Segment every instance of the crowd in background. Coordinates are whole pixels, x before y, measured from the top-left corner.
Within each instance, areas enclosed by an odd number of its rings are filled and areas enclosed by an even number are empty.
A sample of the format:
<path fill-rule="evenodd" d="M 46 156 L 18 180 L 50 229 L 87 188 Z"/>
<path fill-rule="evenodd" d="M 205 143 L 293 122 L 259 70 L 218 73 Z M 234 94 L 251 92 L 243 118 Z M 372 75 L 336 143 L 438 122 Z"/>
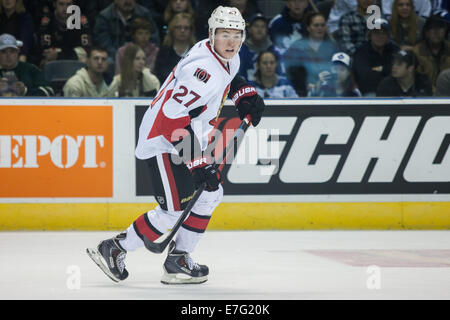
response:
<path fill-rule="evenodd" d="M 332 97 L 389 97 L 450 96 L 450 0 L 40 0 L 0 0 L 0 96 L 124 97 L 153 97 L 177 63 L 196 42 L 208 37 L 208 19 L 213 9 L 220 5 L 238 7 L 247 23 L 246 39 L 239 52 L 241 63 L 239 74 L 255 87 L 263 98 Z M 55 61 L 79 61 L 78 66 L 71 76 L 58 86 L 49 75 L 55 68 Z M 67 10 L 70 5 L 76 5 L 81 10 L 78 21 L 76 11 Z"/>

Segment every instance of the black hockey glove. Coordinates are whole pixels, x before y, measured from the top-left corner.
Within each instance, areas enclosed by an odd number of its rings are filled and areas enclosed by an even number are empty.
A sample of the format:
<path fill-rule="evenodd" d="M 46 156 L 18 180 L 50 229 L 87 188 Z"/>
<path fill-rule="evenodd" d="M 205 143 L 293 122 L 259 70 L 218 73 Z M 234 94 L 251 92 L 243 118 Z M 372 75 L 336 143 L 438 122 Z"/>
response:
<path fill-rule="evenodd" d="M 190 125 L 185 128 L 185 134 L 177 143 L 173 143 L 182 161 L 186 164 L 192 175 L 195 184 L 198 188 L 204 181 L 206 184 L 205 191 L 214 191 L 218 189 L 218 187 L 222 180 L 220 173 L 210 156 L 201 151 L 201 146 Z"/>
<path fill-rule="evenodd" d="M 206 184 L 206 191 L 217 191 L 222 180 L 221 174 L 216 165 L 210 164 L 202 167 L 193 168 L 192 172 L 193 178 L 196 185 L 201 185 L 204 181 Z"/>
<path fill-rule="evenodd" d="M 250 115 L 251 117 L 251 122 L 253 126 L 257 126 L 259 123 L 263 113 L 265 106 L 263 99 L 258 95 L 256 89 L 252 86 L 247 83 L 242 77 L 236 76 L 231 83 L 230 90 L 231 98 L 235 105 L 237 109 L 240 119 L 244 119 L 245 116 Z"/>
<path fill-rule="evenodd" d="M 222 181 L 221 173 L 218 169 L 216 164 L 211 163 L 210 158 L 206 156 L 202 155 L 187 163 L 187 165 L 192 174 L 195 185 L 200 186 L 205 181 L 206 185 L 205 191 L 214 191 L 218 189 L 219 185 Z"/>

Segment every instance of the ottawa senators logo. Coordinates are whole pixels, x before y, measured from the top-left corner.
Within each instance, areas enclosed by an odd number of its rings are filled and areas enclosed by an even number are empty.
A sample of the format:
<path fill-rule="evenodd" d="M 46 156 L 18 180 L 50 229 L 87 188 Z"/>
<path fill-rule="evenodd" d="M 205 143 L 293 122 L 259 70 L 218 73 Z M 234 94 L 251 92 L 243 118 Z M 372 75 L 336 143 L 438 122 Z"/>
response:
<path fill-rule="evenodd" d="M 200 81 L 207 83 L 210 78 L 210 75 L 206 70 L 199 68 L 198 67 L 194 74 L 195 77 Z"/>

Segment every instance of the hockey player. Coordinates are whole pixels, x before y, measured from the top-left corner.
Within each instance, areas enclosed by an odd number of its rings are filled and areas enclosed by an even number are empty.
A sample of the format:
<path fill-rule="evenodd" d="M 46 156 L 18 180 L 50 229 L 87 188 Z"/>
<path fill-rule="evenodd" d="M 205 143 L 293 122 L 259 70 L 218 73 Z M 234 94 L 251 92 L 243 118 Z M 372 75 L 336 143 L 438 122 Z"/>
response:
<path fill-rule="evenodd" d="M 197 187 L 206 182 L 206 188 L 177 233 L 176 239 L 169 244 L 168 255 L 163 265 L 164 273 L 160 282 L 167 284 L 188 283 L 201 283 L 206 281 L 209 271 L 208 267 L 194 262 L 190 255 L 206 229 L 212 213 L 223 197 L 220 173 L 215 165 L 207 160 L 203 152 L 197 153 L 196 149 L 206 150 L 208 143 L 208 135 L 214 126 L 226 97 L 230 96 L 235 104 L 240 118 L 250 115 L 254 126 L 258 125 L 264 109 L 264 103 L 261 97 L 257 95 L 256 89 L 248 84 L 237 74 L 240 64 L 238 52 L 245 39 L 245 21 L 237 8 L 219 6 L 213 11 L 209 20 L 209 38 L 195 44 L 167 78 L 144 116 L 139 129 L 139 138 L 135 153 L 136 157 L 147 162 L 158 207 L 140 216 L 122 233 L 113 238 L 102 241 L 96 249 L 87 249 L 88 253 L 103 271 L 114 281 L 120 281 L 126 279 L 128 275 L 124 262 L 126 253 L 144 246 L 144 236 L 153 241 L 157 239 L 175 224 Z M 194 152 L 177 151 L 186 141 L 197 142 L 200 148 L 191 147 Z"/>

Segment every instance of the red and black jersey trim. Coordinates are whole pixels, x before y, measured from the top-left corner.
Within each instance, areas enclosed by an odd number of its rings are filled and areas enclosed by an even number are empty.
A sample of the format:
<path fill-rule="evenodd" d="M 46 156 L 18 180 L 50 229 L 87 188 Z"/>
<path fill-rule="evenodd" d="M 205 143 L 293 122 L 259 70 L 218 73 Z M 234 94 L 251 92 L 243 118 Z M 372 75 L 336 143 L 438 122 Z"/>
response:
<path fill-rule="evenodd" d="M 171 190 L 168 190 L 171 194 L 173 206 L 173 210 L 178 211 L 182 211 L 181 206 L 179 198 L 178 190 L 172 166 L 172 164 L 169 158 L 169 154 L 165 152 L 162 156 L 163 161 L 164 165 L 164 169 L 166 173 L 169 184 L 169 189 Z"/>
<path fill-rule="evenodd" d="M 157 239 L 164 234 L 162 233 L 153 226 L 148 219 L 147 214 L 142 214 L 137 220 L 133 222 L 133 226 L 135 231 L 139 237 L 143 240 L 144 240 L 143 235 L 144 235 L 151 241 L 153 241 Z"/>
<path fill-rule="evenodd" d="M 166 117 L 163 111 L 164 104 L 171 98 L 173 90 L 168 90 L 165 95 L 164 99 L 155 119 L 152 128 L 148 134 L 147 139 L 151 139 L 160 135 L 164 136 L 169 142 L 172 142 L 172 136 L 179 139 L 179 136 L 172 134 L 178 129 L 186 128 L 185 127 L 190 124 L 190 118 L 188 115 L 180 118 L 173 119 Z"/>
<path fill-rule="evenodd" d="M 216 59 L 228 74 L 230 74 L 230 66 L 228 62 L 226 63 L 226 67 L 221 60 L 217 55 L 212 49 L 209 40 L 207 43 L 206 41 L 206 46 L 209 50 L 211 53 Z"/>
<path fill-rule="evenodd" d="M 210 220 L 211 216 L 207 216 L 195 214 L 196 213 L 191 212 L 189 216 L 184 222 L 182 225 L 182 227 L 190 231 L 198 233 L 204 233 L 207 227 Z"/>

